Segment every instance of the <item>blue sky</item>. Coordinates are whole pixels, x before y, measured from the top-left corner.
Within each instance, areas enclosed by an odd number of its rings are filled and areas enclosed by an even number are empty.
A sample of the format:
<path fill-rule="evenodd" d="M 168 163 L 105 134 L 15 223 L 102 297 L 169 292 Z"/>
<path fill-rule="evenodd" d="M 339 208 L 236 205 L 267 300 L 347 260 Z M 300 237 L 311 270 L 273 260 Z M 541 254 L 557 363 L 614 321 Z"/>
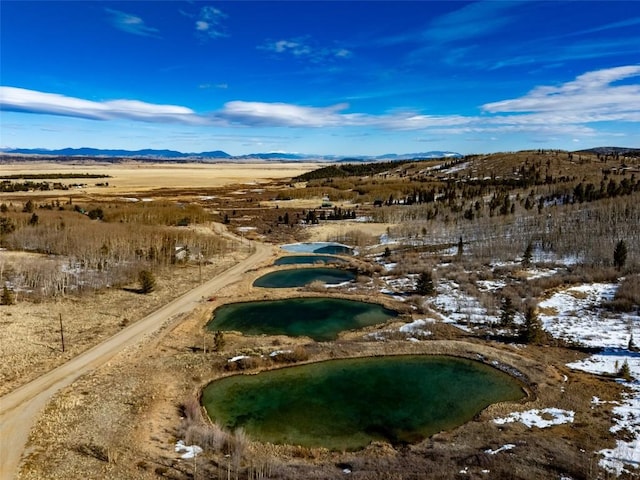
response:
<path fill-rule="evenodd" d="M 192 152 L 222 150 L 234 155 L 258 152 L 297 152 L 328 155 L 371 155 L 445 150 L 473 153 L 545 148 L 576 149 L 608 145 L 640 147 L 640 1 L 445 1 L 258 1 L 115 2 L 99 1 L 2 1 L 0 8 L 0 147 L 30 148 L 94 147 L 131 149 L 154 148 Z"/>

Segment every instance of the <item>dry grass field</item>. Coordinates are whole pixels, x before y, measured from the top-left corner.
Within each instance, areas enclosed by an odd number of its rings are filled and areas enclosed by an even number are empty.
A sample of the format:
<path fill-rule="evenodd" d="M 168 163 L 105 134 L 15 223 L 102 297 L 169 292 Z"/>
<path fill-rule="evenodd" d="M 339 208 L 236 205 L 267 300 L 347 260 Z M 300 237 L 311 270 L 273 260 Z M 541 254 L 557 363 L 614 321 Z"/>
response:
<path fill-rule="evenodd" d="M 85 195 L 116 196 L 131 193 L 139 194 L 161 189 L 202 189 L 220 187 L 233 184 L 244 185 L 259 185 L 278 179 L 290 178 L 317 168 L 320 164 L 306 163 L 282 163 L 278 162 L 260 163 L 186 163 L 182 164 L 120 163 L 115 164 L 105 163 L 92 163 L 66 164 L 30 162 L 4 164 L 0 165 L 0 179 L 8 175 L 33 174 L 83 174 L 106 175 L 110 177 L 84 180 L 62 181 L 66 183 L 84 182 L 86 186 L 71 190 L 74 195 Z M 103 182 L 109 182 L 108 188 L 94 185 Z M 40 192 L 40 196 L 51 196 L 51 192 Z M 19 196 L 33 195 L 37 192 L 28 192 Z"/>

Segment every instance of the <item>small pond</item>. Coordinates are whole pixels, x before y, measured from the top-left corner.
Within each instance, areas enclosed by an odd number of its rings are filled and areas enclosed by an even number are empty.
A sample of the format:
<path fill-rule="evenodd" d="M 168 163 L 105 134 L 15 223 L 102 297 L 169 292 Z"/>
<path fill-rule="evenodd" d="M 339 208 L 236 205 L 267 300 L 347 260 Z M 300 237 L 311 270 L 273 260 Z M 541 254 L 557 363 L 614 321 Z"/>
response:
<path fill-rule="evenodd" d="M 296 253 L 305 253 L 328 254 L 345 254 L 349 255 L 353 254 L 353 248 L 346 245 L 335 242 L 306 242 L 300 243 L 282 245 L 281 248 L 286 251 Z"/>
<path fill-rule="evenodd" d="M 214 310 L 212 318 L 207 325 L 208 330 L 239 331 L 249 335 L 267 334 L 272 335 L 307 336 L 317 341 L 330 341 L 336 339 L 339 333 L 346 330 L 353 330 L 385 322 L 391 318 L 395 317 L 399 314 L 378 304 L 343 299 L 323 297 L 313 297 L 236 303 L 224 305 Z"/>
<path fill-rule="evenodd" d="M 474 361 L 452 357 L 411 355 L 335 360 L 263 372 L 256 375 L 235 375 L 211 382 L 203 391 L 202 402 L 211 418 L 220 425 L 229 429 L 241 427 L 254 439 L 265 442 L 345 450 L 362 448 L 372 441 L 382 440 L 397 444 L 416 443 L 440 431 L 452 429 L 469 421 L 488 405 L 502 401 L 517 401 L 525 396 L 522 386 L 517 380 L 490 366 Z"/>
<path fill-rule="evenodd" d="M 328 255 L 291 255 L 278 258 L 273 264 L 277 266 L 286 265 L 309 265 L 323 263 L 321 264 L 342 263 L 346 263 L 345 259 L 339 257 Z"/>
<path fill-rule="evenodd" d="M 297 287 L 307 285 L 315 281 L 319 281 L 328 284 L 338 284 L 351 281 L 355 279 L 355 274 L 347 270 L 336 268 L 319 267 L 321 268 L 296 268 L 271 272 L 260 277 L 254 281 L 253 286 L 259 287 L 276 288 L 286 288 Z"/>

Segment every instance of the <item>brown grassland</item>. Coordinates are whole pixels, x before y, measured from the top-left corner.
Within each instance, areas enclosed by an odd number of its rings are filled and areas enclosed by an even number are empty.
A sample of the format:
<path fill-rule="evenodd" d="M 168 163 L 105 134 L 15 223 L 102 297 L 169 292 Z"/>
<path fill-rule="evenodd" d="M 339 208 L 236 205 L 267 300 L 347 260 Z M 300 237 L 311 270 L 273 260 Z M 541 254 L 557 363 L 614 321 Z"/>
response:
<path fill-rule="evenodd" d="M 640 302 L 638 281 L 624 283 L 623 278 L 637 279 L 640 271 L 640 161 L 636 158 L 535 151 L 393 165 L 386 170 L 345 176 L 301 175 L 323 167 L 317 164 L 177 165 L 115 164 L 9 164 L 0 166 L 0 175 L 36 173 L 102 173 L 110 177 L 84 180 L 82 188 L 0 193 L 0 286 L 11 290 L 11 304 L 0 305 L 0 396 L 7 393 L 102 341 L 250 254 L 252 241 L 281 244 L 298 241 L 340 241 L 356 247 L 358 254 L 348 260 L 359 276 L 353 285 L 330 290 L 332 295 L 379 302 L 402 313 L 393 323 L 342 333 L 337 341 L 318 343 L 304 337 L 248 336 L 226 331 L 224 347 L 215 349 L 213 334 L 203 328 L 218 305 L 239 301 L 327 294 L 318 284 L 292 289 L 252 288 L 253 279 L 274 269 L 271 263 L 257 265 L 241 282 L 229 285 L 185 316 L 58 392 L 36 421 L 17 476 L 21 479 L 263 479 L 454 479 L 461 478 L 536 479 L 558 478 L 589 479 L 611 478 L 598 464 L 598 450 L 614 447 L 616 436 L 610 432 L 613 402 L 619 400 L 623 388 L 613 378 L 572 371 L 565 364 L 587 357 L 589 349 L 546 338 L 525 346 L 517 331 L 480 326 L 462 329 L 443 322 L 427 297 L 406 288 L 404 303 L 379 293 L 385 277 L 407 280 L 428 269 L 438 278 L 452 279 L 490 311 L 498 312 L 502 296 L 512 296 L 519 311 L 566 285 L 588 281 L 623 281 L 618 308 L 637 309 Z M 226 431 L 205 417 L 199 402 L 201 388 L 218 377 L 328 359 L 405 353 L 455 355 L 501 365 L 521 373 L 528 397 L 520 403 L 492 405 L 467 424 L 408 446 L 374 442 L 363 450 L 343 452 L 259 443 L 240 431 Z M 575 411 L 575 422 L 546 429 L 527 428 L 520 424 L 496 425 L 492 420 L 516 410 L 555 407 Z M 556 275 L 528 282 L 518 265 L 528 244 L 556 259 Z M 425 316 L 434 319 L 427 338 L 415 343 L 399 332 L 400 325 Z M 174 449 L 177 439 L 205 447 L 195 460 L 182 460 Z M 612 251 L 617 241 L 624 240 L 628 253 L 620 270 L 612 267 Z M 476 281 L 501 279 L 506 285 L 500 293 L 479 292 Z M 156 285 L 150 294 L 140 293 L 139 271 L 151 271 Z M 382 253 L 396 266 L 386 273 L 375 259 Z M 292 350 L 285 363 L 268 356 L 273 350 Z M 448 252 L 461 241 L 464 252 L 453 260 Z M 250 360 L 229 364 L 228 358 L 245 354 Z M 386 247 L 378 244 L 381 234 L 395 240 Z M 514 450 L 486 453 L 507 444 L 515 445 Z M 562 265 L 562 258 L 578 258 L 575 264 Z M 64 326 L 64 353 L 59 324 Z"/>

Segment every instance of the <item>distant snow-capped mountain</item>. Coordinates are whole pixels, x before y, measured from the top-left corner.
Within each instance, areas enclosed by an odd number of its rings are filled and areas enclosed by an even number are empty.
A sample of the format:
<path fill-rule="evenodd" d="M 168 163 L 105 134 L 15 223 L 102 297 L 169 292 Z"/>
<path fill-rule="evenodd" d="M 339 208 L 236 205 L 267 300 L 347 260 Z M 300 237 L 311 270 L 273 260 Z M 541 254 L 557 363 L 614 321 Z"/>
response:
<path fill-rule="evenodd" d="M 256 153 L 233 156 L 221 150 L 193 153 L 188 153 L 172 150 L 143 149 L 139 150 L 107 149 L 88 148 L 43 149 L 39 148 L 31 149 L 0 149 L 0 153 L 26 155 L 73 157 L 117 158 L 170 160 L 185 159 L 205 159 L 212 160 L 216 159 L 233 160 L 278 160 L 301 161 L 313 160 L 318 161 L 362 162 L 404 160 L 410 159 L 439 158 L 451 157 L 456 158 L 463 156 L 458 153 L 446 151 L 436 151 L 401 154 L 390 153 L 378 156 L 365 156 L 343 157 L 336 155 L 321 155 L 297 153 L 275 152 Z"/>

